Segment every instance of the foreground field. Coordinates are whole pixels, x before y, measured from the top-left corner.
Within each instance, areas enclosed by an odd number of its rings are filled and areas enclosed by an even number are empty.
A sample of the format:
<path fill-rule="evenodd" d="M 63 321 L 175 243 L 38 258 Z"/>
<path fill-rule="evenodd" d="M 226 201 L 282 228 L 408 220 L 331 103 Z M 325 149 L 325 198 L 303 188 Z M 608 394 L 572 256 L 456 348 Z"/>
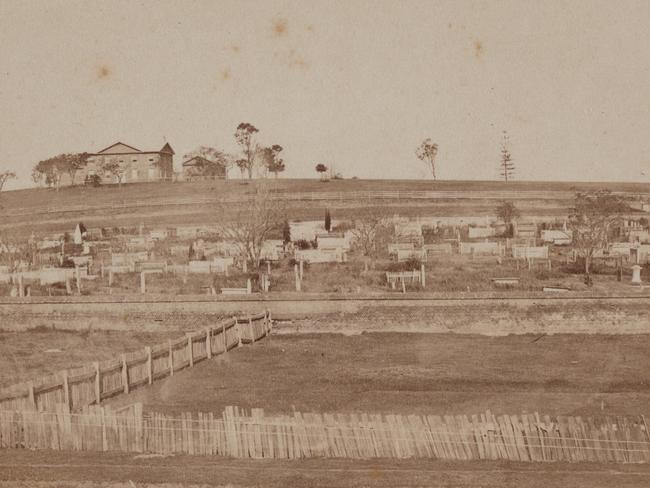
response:
<path fill-rule="evenodd" d="M 236 488 L 262 487 L 267 488 L 304 487 L 324 488 L 337 487 L 380 487 L 384 488 L 407 487 L 500 488 L 558 488 L 573 487 L 596 488 L 627 488 L 648 486 L 650 482 L 650 465 L 599 465 L 592 463 L 547 463 L 463 462 L 375 460 L 371 461 L 325 460 L 318 459 L 295 461 L 241 460 L 184 456 L 172 457 L 138 457 L 114 453 L 61 452 L 12 450 L 1 453 L 0 464 L 0 488 L 197 488 L 206 486 Z"/>
<path fill-rule="evenodd" d="M 54 373 L 60 370 L 76 367 L 96 361 L 113 358 L 120 354 L 164 341 L 170 337 L 170 332 L 108 331 L 95 331 L 71 332 L 46 329 L 39 329 L 28 332 L 8 332 L 0 331 L 0 388 L 24 381 L 31 380 Z"/>
<path fill-rule="evenodd" d="M 640 414 L 648 412 L 648 380 L 650 336 L 586 336 L 582 335 L 485 337 L 468 335 L 438 334 L 403 334 L 381 333 L 347 337 L 330 334 L 291 336 L 272 336 L 251 346 L 231 351 L 226 358 L 202 362 L 192 369 L 116 400 L 116 405 L 142 401 L 148 410 L 176 413 L 187 411 L 221 412 L 227 405 L 264 408 L 268 412 L 359 412 L 433 414 L 473 414 L 489 409 L 496 414 L 540 411 L 555 415 L 611 415 Z"/>

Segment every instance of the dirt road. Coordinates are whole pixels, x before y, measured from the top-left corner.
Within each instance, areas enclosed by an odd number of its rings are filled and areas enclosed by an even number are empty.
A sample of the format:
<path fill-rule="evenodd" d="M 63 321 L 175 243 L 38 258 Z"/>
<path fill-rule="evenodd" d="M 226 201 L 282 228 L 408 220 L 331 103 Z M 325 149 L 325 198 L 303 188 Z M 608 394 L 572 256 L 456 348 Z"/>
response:
<path fill-rule="evenodd" d="M 436 487 L 440 486 L 462 488 L 476 487 L 557 488 L 575 487 L 596 488 L 621 488 L 642 487 L 650 485 L 650 465 L 616 465 L 541 463 L 463 462 L 374 460 L 370 461 L 324 460 L 317 459 L 297 461 L 239 460 L 211 457 L 136 457 L 130 454 L 6 450 L 0 452 L 0 486 L 87 487 L 104 486 L 132 481 L 136 487 L 165 483 L 165 487 L 200 485 L 242 487 L 286 488 L 291 487 Z M 50 483 L 41 485 L 42 480 Z"/>

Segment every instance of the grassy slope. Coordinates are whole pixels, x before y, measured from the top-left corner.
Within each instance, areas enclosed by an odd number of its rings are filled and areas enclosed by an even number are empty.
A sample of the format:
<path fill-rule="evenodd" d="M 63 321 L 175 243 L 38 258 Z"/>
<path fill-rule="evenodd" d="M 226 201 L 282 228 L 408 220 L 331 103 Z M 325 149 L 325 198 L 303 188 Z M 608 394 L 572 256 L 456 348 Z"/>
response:
<path fill-rule="evenodd" d="M 61 188 L 59 192 L 49 189 L 35 189 L 7 191 L 0 196 L 2 221 L 0 226 L 15 233 L 62 231 L 82 219 L 91 227 L 125 225 L 133 225 L 143 221 L 152 225 L 188 224 L 204 222 L 217 211 L 209 205 L 186 204 L 188 199 L 209 199 L 217 196 L 251 192 L 252 184 L 239 180 L 183 183 L 147 183 L 93 188 L 80 186 Z M 573 191 L 607 187 L 612 190 L 634 193 L 650 192 L 650 185 L 630 183 L 515 182 L 479 181 L 375 180 L 341 180 L 324 183 L 317 180 L 268 180 L 275 192 L 338 192 L 412 190 L 467 191 L 468 195 L 477 191 L 565 191 L 569 199 Z M 421 201 L 381 201 L 388 212 L 406 215 L 471 215 L 493 213 L 494 200 L 450 200 Z M 337 209 L 337 218 L 349 217 L 361 203 L 351 199 L 346 201 L 293 203 L 290 210 L 291 218 L 312 218 L 321 215 L 326 206 Z M 518 205 L 524 214 L 553 215 L 568 207 L 565 200 L 518 200 Z M 126 208 L 110 209 L 111 204 L 126 205 Z"/>

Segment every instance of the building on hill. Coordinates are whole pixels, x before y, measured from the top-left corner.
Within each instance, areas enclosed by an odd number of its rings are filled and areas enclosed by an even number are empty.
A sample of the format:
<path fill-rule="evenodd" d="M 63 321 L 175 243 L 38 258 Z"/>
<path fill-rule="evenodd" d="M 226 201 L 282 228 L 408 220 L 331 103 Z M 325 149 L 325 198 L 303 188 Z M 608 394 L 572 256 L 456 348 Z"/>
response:
<path fill-rule="evenodd" d="M 182 163 L 182 177 L 184 181 L 211 179 L 227 179 L 227 170 L 226 165 L 221 162 L 208 160 L 208 159 L 202 156 L 195 156 Z"/>
<path fill-rule="evenodd" d="M 107 174 L 102 170 L 102 166 L 109 162 L 117 162 L 123 169 L 123 183 L 171 180 L 173 176 L 173 157 L 175 153 L 168 142 L 158 151 L 142 151 L 121 142 L 118 142 L 96 153 L 91 153 L 88 157 L 84 176 L 99 175 L 104 183 L 117 183 L 117 177 Z"/>

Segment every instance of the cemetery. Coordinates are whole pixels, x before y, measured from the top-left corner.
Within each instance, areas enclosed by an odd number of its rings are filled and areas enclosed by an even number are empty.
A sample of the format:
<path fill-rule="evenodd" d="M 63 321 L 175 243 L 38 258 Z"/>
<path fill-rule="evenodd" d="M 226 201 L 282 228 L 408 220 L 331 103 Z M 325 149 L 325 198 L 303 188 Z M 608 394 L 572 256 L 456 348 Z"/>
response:
<path fill-rule="evenodd" d="M 278 231 L 261 242 L 258 267 L 242 253 L 242 244 L 227 238 L 221 225 L 150 227 L 143 222 L 133 227 L 89 229 L 81 222 L 64 234 L 32 235 L 24 242 L 0 243 L 0 293 L 5 296 L 108 295 L 133 294 L 193 294 L 228 295 L 285 292 L 337 293 L 490 291 L 496 289 L 514 291 L 583 290 L 581 256 L 571 245 L 571 232 L 562 220 L 522 221 L 513 226 L 509 236 L 507 227 L 491 218 L 410 218 L 396 216 L 383 218 L 381 235 L 374 236 L 371 255 L 363 248 L 361 235 L 354 220 L 333 221 L 327 231 L 323 221 L 288 221 L 288 238 Z M 598 286 L 622 292 L 643 284 L 650 259 L 650 244 L 645 243 L 648 230 L 633 219 L 627 219 L 606 248 L 595 249 L 592 255 L 593 272 L 600 275 Z"/>

